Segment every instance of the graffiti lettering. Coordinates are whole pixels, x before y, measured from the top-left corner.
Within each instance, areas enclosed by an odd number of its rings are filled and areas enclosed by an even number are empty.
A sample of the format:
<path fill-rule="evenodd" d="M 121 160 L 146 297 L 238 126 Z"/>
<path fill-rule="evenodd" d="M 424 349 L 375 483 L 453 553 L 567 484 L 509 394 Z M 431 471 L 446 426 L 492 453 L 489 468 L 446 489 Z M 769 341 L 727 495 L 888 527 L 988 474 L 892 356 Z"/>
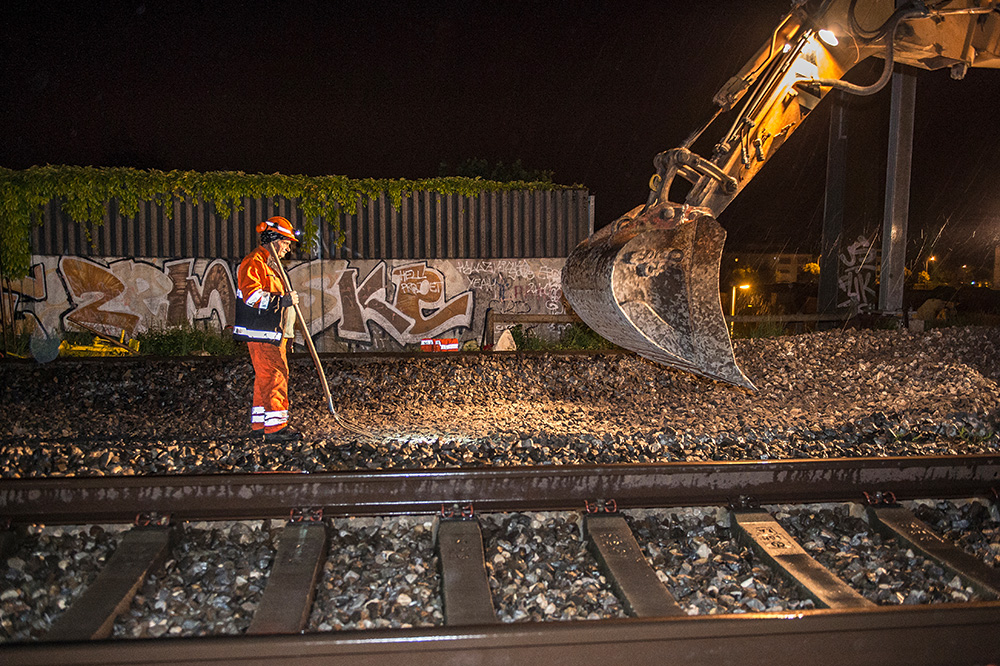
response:
<path fill-rule="evenodd" d="M 24 278 L 11 282 L 11 292 L 35 301 L 44 301 L 47 297 L 47 292 L 43 264 L 36 263 L 31 266 L 30 274 Z"/>
<path fill-rule="evenodd" d="M 387 263 L 381 260 L 369 272 L 358 286 L 359 269 L 354 267 L 338 270 L 332 266 L 320 266 L 318 273 L 334 273 L 333 281 L 310 279 L 307 274 L 316 266 L 304 263 L 288 271 L 294 287 L 305 300 L 304 304 L 310 312 L 310 331 L 315 334 L 335 325 L 337 337 L 345 340 L 373 344 L 373 336 L 368 324 L 375 324 L 401 345 L 418 343 L 422 338 L 436 335 L 453 328 L 470 328 L 474 294 L 468 290 L 445 302 L 445 280 L 442 273 L 423 262 L 399 266 L 392 270 L 390 283 Z"/>
<path fill-rule="evenodd" d="M 368 321 L 374 322 L 395 338 L 399 341 L 399 337 L 412 325 L 412 321 L 386 301 L 386 262 L 381 262 L 369 273 L 360 287 L 356 284 L 358 269 L 349 269 L 342 271 L 337 282 L 342 310 L 341 324 L 338 328 L 338 335 L 345 339 L 364 342 L 371 342 L 372 338 L 367 326 Z"/>
<path fill-rule="evenodd" d="M 859 236 L 857 240 L 847 248 L 846 254 L 840 254 L 840 261 L 844 269 L 841 273 L 838 282 L 839 289 L 848 297 L 837 305 L 840 307 L 856 307 L 861 311 L 872 310 L 875 291 L 873 287 L 876 270 L 875 255 L 873 248 L 873 240 L 867 239 L 863 236 Z"/>
<path fill-rule="evenodd" d="M 353 261 L 322 259 L 302 263 L 288 270 L 311 335 L 346 342 L 370 349 L 394 349 L 451 331 L 478 339 L 487 307 L 506 313 L 562 312 L 560 276 L 562 259 L 531 259 L 472 261 Z M 152 328 L 210 321 L 222 328 L 232 323 L 235 306 L 235 265 L 220 259 L 105 259 L 65 256 L 35 258 L 31 274 L 0 293 L 8 313 L 18 311 L 17 322 L 31 322 L 48 330 L 70 329 L 74 322 L 117 336 L 122 331 L 132 336 Z"/>
<path fill-rule="evenodd" d="M 458 262 L 457 268 L 458 272 L 464 275 L 471 275 L 475 273 L 492 274 L 503 274 L 509 277 L 519 279 L 530 279 L 535 277 L 535 273 L 526 259 L 514 260 L 470 261 Z"/>
<path fill-rule="evenodd" d="M 498 313 L 507 314 L 529 314 L 531 310 L 529 305 L 523 301 L 509 300 L 494 300 L 489 301 L 489 308 L 494 310 Z"/>
<path fill-rule="evenodd" d="M 467 277 L 470 288 L 496 311 L 509 314 L 534 312 L 555 314 L 565 312 L 562 300 L 561 277 L 562 263 L 544 259 L 534 260 L 521 259 L 515 260 L 471 261 L 458 262 L 456 271 Z"/>
<path fill-rule="evenodd" d="M 414 342 L 424 337 L 433 337 L 446 330 L 458 327 L 470 327 L 473 304 L 472 293 L 465 292 L 446 302 L 444 298 L 444 276 L 424 262 L 396 268 L 392 273 L 394 281 L 398 286 L 396 297 L 396 307 L 415 322 L 406 332 Z M 429 316 L 425 316 L 424 312 L 433 312 Z"/>
<path fill-rule="evenodd" d="M 12 281 L 10 291 L 0 292 L 0 299 L 2 299 L 2 307 L 0 313 L 4 318 L 2 323 L 4 327 L 11 326 L 16 319 L 14 313 L 20 310 L 19 305 L 23 300 L 44 301 L 46 297 L 46 287 L 44 277 L 44 267 L 40 264 L 33 264 L 29 275 L 17 281 Z"/>
<path fill-rule="evenodd" d="M 65 316 L 69 321 L 81 324 L 85 327 L 97 327 L 101 329 L 117 329 L 126 331 L 129 335 L 133 334 L 141 318 L 127 311 L 128 306 L 121 297 L 126 291 L 126 284 L 107 268 L 82 258 L 74 257 L 64 257 L 60 263 L 60 269 L 68 287 L 71 299 L 75 302 L 75 308 Z M 103 306 L 118 300 L 111 308 L 105 310 Z"/>
<path fill-rule="evenodd" d="M 185 259 L 164 263 L 164 271 L 169 277 L 173 286 L 167 297 L 167 324 L 173 326 L 194 321 L 215 320 L 220 329 L 233 322 L 235 310 L 235 288 L 228 265 L 221 260 L 213 260 L 205 270 L 203 280 L 193 275 L 194 259 Z"/>

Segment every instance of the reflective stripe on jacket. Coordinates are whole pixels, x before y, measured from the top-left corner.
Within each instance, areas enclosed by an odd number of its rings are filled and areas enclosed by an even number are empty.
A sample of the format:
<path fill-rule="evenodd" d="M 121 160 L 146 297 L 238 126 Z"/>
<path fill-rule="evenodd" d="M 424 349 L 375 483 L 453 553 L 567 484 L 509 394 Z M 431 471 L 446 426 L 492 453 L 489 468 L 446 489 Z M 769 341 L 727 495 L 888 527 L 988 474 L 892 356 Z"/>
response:
<path fill-rule="evenodd" d="M 286 292 L 277 273 L 268 263 L 270 255 L 266 247 L 260 246 L 244 258 L 238 270 L 235 318 L 233 333 L 236 340 L 280 344 L 282 337 L 280 297 Z"/>

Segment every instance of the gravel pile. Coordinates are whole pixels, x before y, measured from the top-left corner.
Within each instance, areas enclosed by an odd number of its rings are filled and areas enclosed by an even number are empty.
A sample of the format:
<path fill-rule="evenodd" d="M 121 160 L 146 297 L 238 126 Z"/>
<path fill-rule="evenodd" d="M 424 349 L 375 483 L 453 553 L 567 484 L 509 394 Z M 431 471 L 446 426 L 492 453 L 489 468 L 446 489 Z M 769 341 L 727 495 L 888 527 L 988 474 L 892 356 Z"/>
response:
<path fill-rule="evenodd" d="M 904 331 L 843 330 L 767 339 L 736 340 L 736 357 L 760 390 L 754 393 L 659 366 L 631 354 L 563 355 L 427 355 L 421 358 L 331 356 L 324 363 L 339 414 L 376 434 L 374 441 L 344 432 L 329 413 L 309 356 L 292 358 L 291 423 L 306 434 L 306 442 L 274 447 L 245 441 L 253 373 L 246 359 L 75 361 L 0 364 L 0 476 L 202 473 L 269 470 L 308 471 L 420 467 L 641 462 L 982 453 L 1000 451 L 1000 328 L 946 328 L 915 335 Z"/>

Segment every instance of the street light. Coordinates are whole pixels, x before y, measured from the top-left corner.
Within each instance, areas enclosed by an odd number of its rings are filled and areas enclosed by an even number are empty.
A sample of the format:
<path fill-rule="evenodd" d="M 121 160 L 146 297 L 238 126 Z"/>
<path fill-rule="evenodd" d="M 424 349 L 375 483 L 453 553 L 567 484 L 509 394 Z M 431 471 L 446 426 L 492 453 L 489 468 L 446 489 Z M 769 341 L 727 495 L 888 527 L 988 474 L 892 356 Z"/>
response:
<path fill-rule="evenodd" d="M 926 271 L 929 275 L 929 263 L 935 261 L 936 261 L 936 256 L 930 256 L 925 260 L 925 273 Z"/>
<path fill-rule="evenodd" d="M 731 316 L 735 316 L 736 312 L 736 295 L 737 285 L 733 285 L 732 289 L 731 300 Z M 749 290 L 751 285 L 747 284 L 737 286 L 740 290 Z"/>
<path fill-rule="evenodd" d="M 735 317 L 736 309 L 736 295 L 737 285 L 732 285 L 731 302 L 731 317 Z M 729 331 L 731 337 L 734 333 L 735 321 L 730 321 L 729 326 Z M 750 289 L 750 284 L 744 284 L 738 286 L 739 289 L 744 291 Z"/>

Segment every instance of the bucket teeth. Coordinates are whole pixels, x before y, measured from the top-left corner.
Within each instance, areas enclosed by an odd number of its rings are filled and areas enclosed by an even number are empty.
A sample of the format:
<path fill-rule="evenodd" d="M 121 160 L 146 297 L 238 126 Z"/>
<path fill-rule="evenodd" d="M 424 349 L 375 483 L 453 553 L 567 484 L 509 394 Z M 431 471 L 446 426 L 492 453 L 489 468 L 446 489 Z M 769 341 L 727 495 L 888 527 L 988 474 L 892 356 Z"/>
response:
<path fill-rule="evenodd" d="M 639 208 L 591 236 L 572 252 L 563 271 L 563 291 L 574 310 L 591 328 L 610 341 L 658 363 L 755 391 L 754 385 L 737 366 L 722 309 L 719 288 L 719 269 L 726 232 L 707 210 L 665 203 L 641 212 Z"/>

